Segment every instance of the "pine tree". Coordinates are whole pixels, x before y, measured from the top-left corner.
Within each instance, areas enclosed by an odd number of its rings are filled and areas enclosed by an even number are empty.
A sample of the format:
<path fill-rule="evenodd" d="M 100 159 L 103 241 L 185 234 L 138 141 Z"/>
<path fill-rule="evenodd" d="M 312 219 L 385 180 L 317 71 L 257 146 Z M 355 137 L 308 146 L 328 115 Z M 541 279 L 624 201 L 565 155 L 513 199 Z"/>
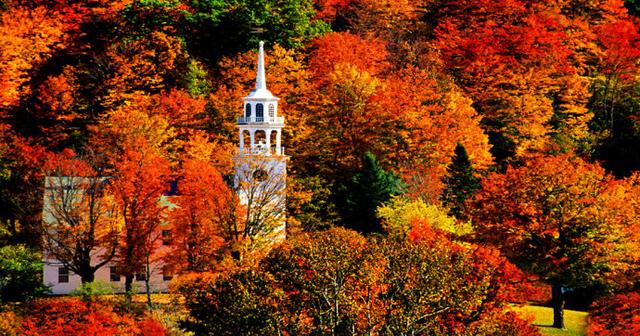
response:
<path fill-rule="evenodd" d="M 447 170 L 447 174 L 443 181 L 446 186 L 442 196 L 443 203 L 450 208 L 450 214 L 460 218 L 466 218 L 465 202 L 480 186 L 479 179 L 475 174 L 475 169 L 473 168 L 466 151 L 463 145 L 457 143 L 452 161 Z"/>
<path fill-rule="evenodd" d="M 402 194 L 405 188 L 404 184 L 395 172 L 387 172 L 381 167 L 374 154 L 367 152 L 364 157 L 362 169 L 349 181 L 339 186 L 337 194 L 338 199 L 337 203 L 346 226 L 353 228 L 362 232 L 381 232 L 382 228 L 379 220 L 376 216 L 376 211 L 377 207 L 389 200 L 392 196 Z"/>

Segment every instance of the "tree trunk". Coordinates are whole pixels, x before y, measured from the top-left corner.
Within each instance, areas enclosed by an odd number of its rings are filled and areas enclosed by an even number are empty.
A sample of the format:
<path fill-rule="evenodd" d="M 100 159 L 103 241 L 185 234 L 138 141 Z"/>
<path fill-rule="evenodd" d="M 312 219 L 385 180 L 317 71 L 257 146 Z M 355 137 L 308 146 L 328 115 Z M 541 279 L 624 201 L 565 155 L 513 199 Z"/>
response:
<path fill-rule="evenodd" d="M 565 300 L 564 295 L 562 291 L 562 287 L 559 285 L 552 285 L 552 300 L 554 319 L 553 326 L 554 328 L 565 329 L 564 318 L 564 310 Z"/>
<path fill-rule="evenodd" d="M 89 270 L 83 271 L 83 274 L 79 275 L 81 276 L 81 281 L 83 285 L 86 284 L 94 282 L 95 278 L 95 274 L 93 270 L 91 269 Z"/>
<path fill-rule="evenodd" d="M 134 276 L 130 274 L 125 276 L 125 294 L 124 292 L 125 298 L 125 305 L 128 309 L 131 306 L 133 285 L 132 287 L 133 281 Z"/>
<path fill-rule="evenodd" d="M 93 294 L 93 288 L 87 285 L 91 283 L 95 280 L 95 276 L 94 271 L 91 267 L 83 267 L 81 276 L 82 292 L 82 300 L 86 302 L 90 302 Z"/>
<path fill-rule="evenodd" d="M 145 280 L 145 287 L 147 299 L 147 303 L 149 310 L 152 310 L 153 308 L 151 297 L 150 284 L 150 278 L 151 274 L 150 267 L 150 257 L 148 252 L 146 256 L 145 273 L 146 273 Z"/>

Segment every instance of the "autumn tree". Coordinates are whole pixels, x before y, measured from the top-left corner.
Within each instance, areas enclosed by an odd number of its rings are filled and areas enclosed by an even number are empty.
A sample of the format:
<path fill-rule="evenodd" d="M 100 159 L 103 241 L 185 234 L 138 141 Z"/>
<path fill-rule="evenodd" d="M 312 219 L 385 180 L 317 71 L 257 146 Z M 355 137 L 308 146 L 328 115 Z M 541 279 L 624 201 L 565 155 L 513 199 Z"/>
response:
<path fill-rule="evenodd" d="M 155 242 L 154 240 L 159 238 L 158 232 L 167 204 L 159 201 L 167 189 L 167 184 L 170 178 L 170 171 L 168 162 L 144 142 L 140 141 L 133 143 L 131 148 L 125 148 L 124 155 L 116 162 L 113 177 L 110 182 L 108 192 L 112 194 L 122 219 L 122 228 L 119 237 L 119 245 L 114 259 L 117 263 L 119 272 L 125 276 L 125 289 L 127 304 L 131 300 L 133 280 L 136 272 L 148 272 L 145 268 L 149 263 Z"/>
<path fill-rule="evenodd" d="M 587 124 L 591 116 L 587 107 L 589 83 L 579 67 L 572 63 L 579 51 L 573 49 L 566 42 L 570 38 L 564 26 L 565 20 L 555 12 L 541 6 L 528 6 L 525 1 L 514 0 L 498 3 L 484 0 L 479 5 L 477 1 L 444 2 L 434 14 L 440 21 L 434 32 L 437 37 L 435 44 L 441 55 L 447 69 L 451 69 L 456 81 L 473 100 L 476 108 L 483 118 L 483 126 L 490 136 L 494 156 L 501 162 L 544 150 L 558 137 L 565 138 L 558 144 L 570 148 L 586 136 Z"/>
<path fill-rule="evenodd" d="M 418 198 L 413 200 L 398 196 L 393 198 L 376 209 L 376 214 L 381 221 L 382 227 L 389 236 L 397 238 L 406 239 L 412 232 L 422 230 L 425 226 L 430 231 L 436 232 L 447 235 L 451 239 L 463 236 L 472 232 L 472 228 L 470 223 L 459 222 L 453 217 L 449 215 L 446 210 L 439 206 L 432 204 L 427 205 L 422 199 Z"/>
<path fill-rule="evenodd" d="M 177 266 L 177 270 L 186 272 L 212 270 L 216 261 L 220 257 L 226 244 L 230 244 L 238 240 L 237 216 L 236 211 L 238 207 L 237 201 L 231 190 L 225 183 L 219 171 L 208 162 L 192 159 L 182 163 L 178 181 L 178 195 L 171 197 L 172 202 L 177 206 L 169 213 L 169 220 L 171 224 L 171 241 L 172 251 L 167 254 L 166 258 L 169 263 Z"/>
<path fill-rule="evenodd" d="M 304 158 L 301 163 L 304 173 L 338 176 L 357 169 L 360 155 L 364 152 L 371 151 L 379 153 L 384 166 L 396 167 L 404 180 L 409 182 L 409 192 L 415 194 L 425 194 L 428 189 L 434 194 L 428 201 L 436 201 L 442 189 L 440 180 L 446 172 L 445 167 L 449 164 L 457 142 L 464 144 L 475 167 L 481 170 L 492 162 L 487 137 L 479 126 L 480 118 L 471 105 L 471 100 L 464 96 L 454 84 L 435 73 L 414 67 L 409 67 L 390 73 L 386 52 L 380 40 L 367 39 L 344 33 L 332 34 L 317 40 L 309 62 L 311 71 L 315 73 L 314 84 L 319 88 L 315 94 L 317 102 L 311 105 L 318 117 L 310 120 L 309 124 L 315 131 L 310 133 L 307 142 L 301 144 L 296 156 Z M 426 181 L 410 181 L 415 177 L 432 176 L 433 185 L 426 186 Z M 371 53 L 365 53 L 370 43 Z M 439 134 L 449 134 L 445 138 Z"/>
<path fill-rule="evenodd" d="M 5 133 L 2 140 L 4 144 L 2 162 L 4 174 L 0 180 L 0 217 L 3 239 L 10 244 L 16 244 L 21 243 L 38 249 L 41 245 L 42 221 L 43 183 L 44 175 L 41 168 L 50 154 L 44 147 L 36 145 L 4 128 Z"/>
<path fill-rule="evenodd" d="M 628 229 L 633 222 L 633 216 L 637 216 L 637 209 L 630 200 L 631 194 L 626 186 L 614 180 L 599 166 L 566 154 L 557 156 L 536 157 L 519 167 L 508 168 L 505 174 L 493 173 L 483 180 L 481 189 L 470 204 L 476 232 L 483 241 L 496 245 L 517 265 L 525 270 L 538 275 L 552 286 L 554 317 L 554 327 L 564 328 L 563 310 L 564 304 L 563 288 L 582 288 L 597 283 L 606 284 L 608 275 L 624 270 L 630 261 L 629 252 L 634 250 L 637 241 Z"/>
<path fill-rule="evenodd" d="M 618 175 L 627 175 L 633 170 L 640 166 L 640 158 L 633 149 L 640 141 L 640 135 L 638 131 L 638 103 L 640 99 L 638 88 L 640 84 L 637 79 L 640 41 L 637 25 L 630 21 L 621 19 L 616 21 L 604 24 L 596 28 L 597 40 L 601 53 L 598 59 L 598 74 L 593 80 L 591 104 L 594 111 L 594 117 L 591 123 L 591 128 L 596 140 L 596 156 L 604 160 L 604 165 Z"/>
<path fill-rule="evenodd" d="M 286 207 L 286 171 L 282 170 L 283 166 L 278 164 L 279 157 L 266 156 L 248 156 L 236 158 L 235 190 L 244 206 L 241 224 L 233 234 L 236 241 L 245 240 L 246 244 L 258 246 L 268 240 L 284 238 Z"/>
<path fill-rule="evenodd" d="M 0 43 L 2 50 L 0 58 L 0 92 L 0 106 L 3 110 L 18 103 L 19 99 L 30 92 L 30 85 L 25 85 L 30 79 L 33 72 L 41 66 L 56 52 L 64 48 L 69 36 L 69 31 L 76 28 L 77 22 L 70 21 L 71 13 L 63 11 L 57 12 L 49 12 L 47 6 L 38 6 L 34 8 L 20 7 L 12 8 L 1 13 L 0 26 Z"/>
<path fill-rule="evenodd" d="M 189 329 L 200 333 L 227 334 L 240 329 L 245 334 L 283 333 L 300 335 L 329 334 L 419 334 L 423 333 L 448 334 L 538 335 L 536 328 L 514 314 L 505 311 L 499 294 L 507 280 L 502 277 L 502 260 L 496 251 L 479 248 L 468 248 L 448 243 L 445 237 L 436 243 L 420 240 L 367 239 L 358 233 L 342 228 L 334 228 L 326 231 L 305 233 L 273 249 L 258 266 L 235 269 L 228 273 L 189 279 L 180 286 L 192 319 L 189 324 Z"/>
<path fill-rule="evenodd" d="M 104 193 L 109 182 L 104 170 L 96 156 L 77 156 L 70 151 L 52 157 L 46 165 L 45 194 L 43 217 L 43 231 L 44 243 L 48 258 L 53 258 L 59 261 L 67 268 L 80 276 L 83 284 L 94 282 L 94 273 L 112 260 L 115 254 L 118 244 L 119 225 L 118 220 L 119 215 L 110 196 Z"/>
<path fill-rule="evenodd" d="M 133 40 L 125 40 L 120 43 L 110 46 L 106 53 L 106 57 L 112 68 L 111 75 L 104 84 L 107 92 L 102 102 L 103 106 L 108 109 L 117 109 L 131 96 L 144 92 L 148 94 L 158 94 L 171 88 L 173 84 L 181 78 L 181 74 L 186 70 L 188 60 L 186 52 L 180 40 L 173 36 L 163 32 L 153 32 L 147 36 Z"/>

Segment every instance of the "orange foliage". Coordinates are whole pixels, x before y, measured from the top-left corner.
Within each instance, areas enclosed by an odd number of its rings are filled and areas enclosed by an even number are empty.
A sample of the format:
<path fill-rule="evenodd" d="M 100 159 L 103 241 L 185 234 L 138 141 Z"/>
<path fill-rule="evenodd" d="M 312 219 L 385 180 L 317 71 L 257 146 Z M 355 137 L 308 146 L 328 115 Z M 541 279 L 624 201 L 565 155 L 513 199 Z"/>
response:
<path fill-rule="evenodd" d="M 315 131 L 311 133 L 307 142 L 303 144 L 297 154 L 305 159 L 301 161 L 307 171 L 326 173 L 330 176 L 338 176 L 343 172 L 355 169 L 363 152 L 370 151 L 377 153 L 383 163 L 399 170 L 410 185 L 411 193 L 421 194 L 428 189 L 432 195 L 429 199 L 436 200 L 442 186 L 440 181 L 445 172 L 458 142 L 464 144 L 475 167 L 483 170 L 492 162 L 487 137 L 479 126 L 480 119 L 471 105 L 471 101 L 463 96 L 452 84 L 436 80 L 433 74 L 411 67 L 386 76 L 374 76 L 348 63 L 337 66 L 320 81 L 316 104 L 310 107 L 316 117 L 309 121 Z M 429 179 L 415 179 L 417 170 L 422 178 L 429 175 Z"/>
<path fill-rule="evenodd" d="M 237 200 L 223 180 L 221 174 L 209 162 L 190 159 L 182 163 L 178 188 L 178 195 L 171 198 L 172 203 L 176 204 L 177 208 L 172 210 L 168 217 L 172 225 L 172 249 L 165 258 L 184 272 L 212 270 L 218 257 L 220 259 L 225 242 L 232 242 L 237 233 L 235 208 Z"/>
<path fill-rule="evenodd" d="M 596 28 L 599 42 L 602 44 L 603 52 L 600 62 L 601 62 L 602 70 L 605 75 L 618 78 L 622 82 L 621 85 L 630 82 L 635 82 L 638 71 L 638 62 L 640 59 L 640 36 L 638 25 L 626 20 L 620 20 L 605 24 Z"/>
<path fill-rule="evenodd" d="M 109 184 L 109 191 L 113 196 L 117 206 L 117 212 L 122 219 L 120 246 L 116 256 L 119 266 L 119 270 L 128 277 L 141 270 L 148 255 L 152 253 L 155 237 L 164 215 L 167 205 L 161 202 L 160 198 L 167 189 L 170 176 L 169 162 L 160 156 L 143 141 L 132 142 L 131 147 L 125 147 L 123 155 L 115 163 L 114 175 Z"/>
<path fill-rule="evenodd" d="M 482 183 L 482 190 L 477 193 L 473 204 L 473 217 L 477 232 L 482 239 L 498 246 L 521 267 L 556 285 L 580 287 L 588 285 L 595 279 L 602 282 L 627 270 L 632 259 L 627 258 L 628 252 L 637 250 L 637 238 L 629 232 L 634 224 L 639 209 L 630 205 L 629 200 L 634 197 L 631 190 L 614 180 L 599 166 L 569 155 L 532 158 L 521 167 L 507 169 L 505 174 L 492 173 Z M 594 267 L 590 265 L 607 265 L 607 267 Z"/>
<path fill-rule="evenodd" d="M 372 75 L 376 75 L 381 73 L 388 69 L 390 65 L 387 60 L 388 54 L 386 50 L 385 45 L 382 41 L 374 38 L 368 39 L 364 39 L 359 36 L 344 32 L 346 33 L 329 33 L 322 37 L 315 39 L 312 44 L 312 49 L 310 56 L 309 67 L 321 81 L 327 78 L 327 74 L 332 73 L 337 66 L 349 64 L 355 67 L 360 71 L 367 72 Z"/>
<path fill-rule="evenodd" d="M 317 14 L 318 18 L 334 24 L 341 28 L 342 25 L 347 25 L 349 30 L 364 35 L 386 36 L 392 34 L 391 31 L 403 31 L 412 28 L 418 23 L 419 13 L 419 8 L 417 2 L 406 0 L 320 0 L 315 2 L 318 9 Z"/>
<path fill-rule="evenodd" d="M 569 37 L 565 31 L 567 21 L 552 10 L 528 9 L 522 1 L 499 2 L 487 1 L 479 4 L 475 1 L 461 1 L 446 10 L 447 16 L 436 29 L 437 37 L 436 46 L 441 52 L 447 68 L 452 69 L 459 85 L 470 95 L 483 118 L 486 129 L 503 137 L 502 144 L 508 152 L 505 156 L 527 156 L 529 152 L 537 152 L 547 149 L 551 140 L 550 136 L 557 132 L 578 139 L 586 135 L 586 124 L 590 117 L 587 108 L 589 82 L 580 76 L 580 71 L 571 63 L 577 51 L 568 47 Z M 559 96 L 561 101 L 560 109 L 554 106 L 553 96 Z"/>
<path fill-rule="evenodd" d="M 30 88 L 26 84 L 29 80 L 33 70 L 44 63 L 53 53 L 65 47 L 67 32 L 71 28 L 62 12 L 50 12 L 45 6 L 32 9 L 22 8 L 16 8 L 3 12 L 0 18 L 0 107 L 6 108 L 17 103 L 20 98 L 30 92 Z"/>
<path fill-rule="evenodd" d="M 112 110 L 108 111 L 99 124 L 90 127 L 93 133 L 92 143 L 99 148 L 110 157 L 118 157 L 127 146 L 131 146 L 134 142 L 143 139 L 150 148 L 154 148 L 161 156 L 176 158 L 178 151 L 184 151 L 190 138 L 197 135 L 196 128 L 202 127 L 205 118 L 203 115 L 206 102 L 201 98 L 194 98 L 184 91 L 172 90 L 170 92 L 151 95 L 144 94 L 138 92 L 128 95 L 123 104 Z"/>

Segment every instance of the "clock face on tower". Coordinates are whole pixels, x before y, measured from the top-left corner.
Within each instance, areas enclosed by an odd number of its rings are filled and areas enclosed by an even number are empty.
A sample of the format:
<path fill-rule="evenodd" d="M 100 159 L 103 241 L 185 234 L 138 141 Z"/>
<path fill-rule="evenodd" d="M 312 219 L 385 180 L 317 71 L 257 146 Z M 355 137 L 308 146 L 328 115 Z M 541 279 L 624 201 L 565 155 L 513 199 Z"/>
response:
<path fill-rule="evenodd" d="M 261 182 L 265 181 L 267 179 L 268 175 L 268 174 L 265 170 L 261 169 L 258 169 L 253 172 L 253 176 L 254 180 Z"/>

